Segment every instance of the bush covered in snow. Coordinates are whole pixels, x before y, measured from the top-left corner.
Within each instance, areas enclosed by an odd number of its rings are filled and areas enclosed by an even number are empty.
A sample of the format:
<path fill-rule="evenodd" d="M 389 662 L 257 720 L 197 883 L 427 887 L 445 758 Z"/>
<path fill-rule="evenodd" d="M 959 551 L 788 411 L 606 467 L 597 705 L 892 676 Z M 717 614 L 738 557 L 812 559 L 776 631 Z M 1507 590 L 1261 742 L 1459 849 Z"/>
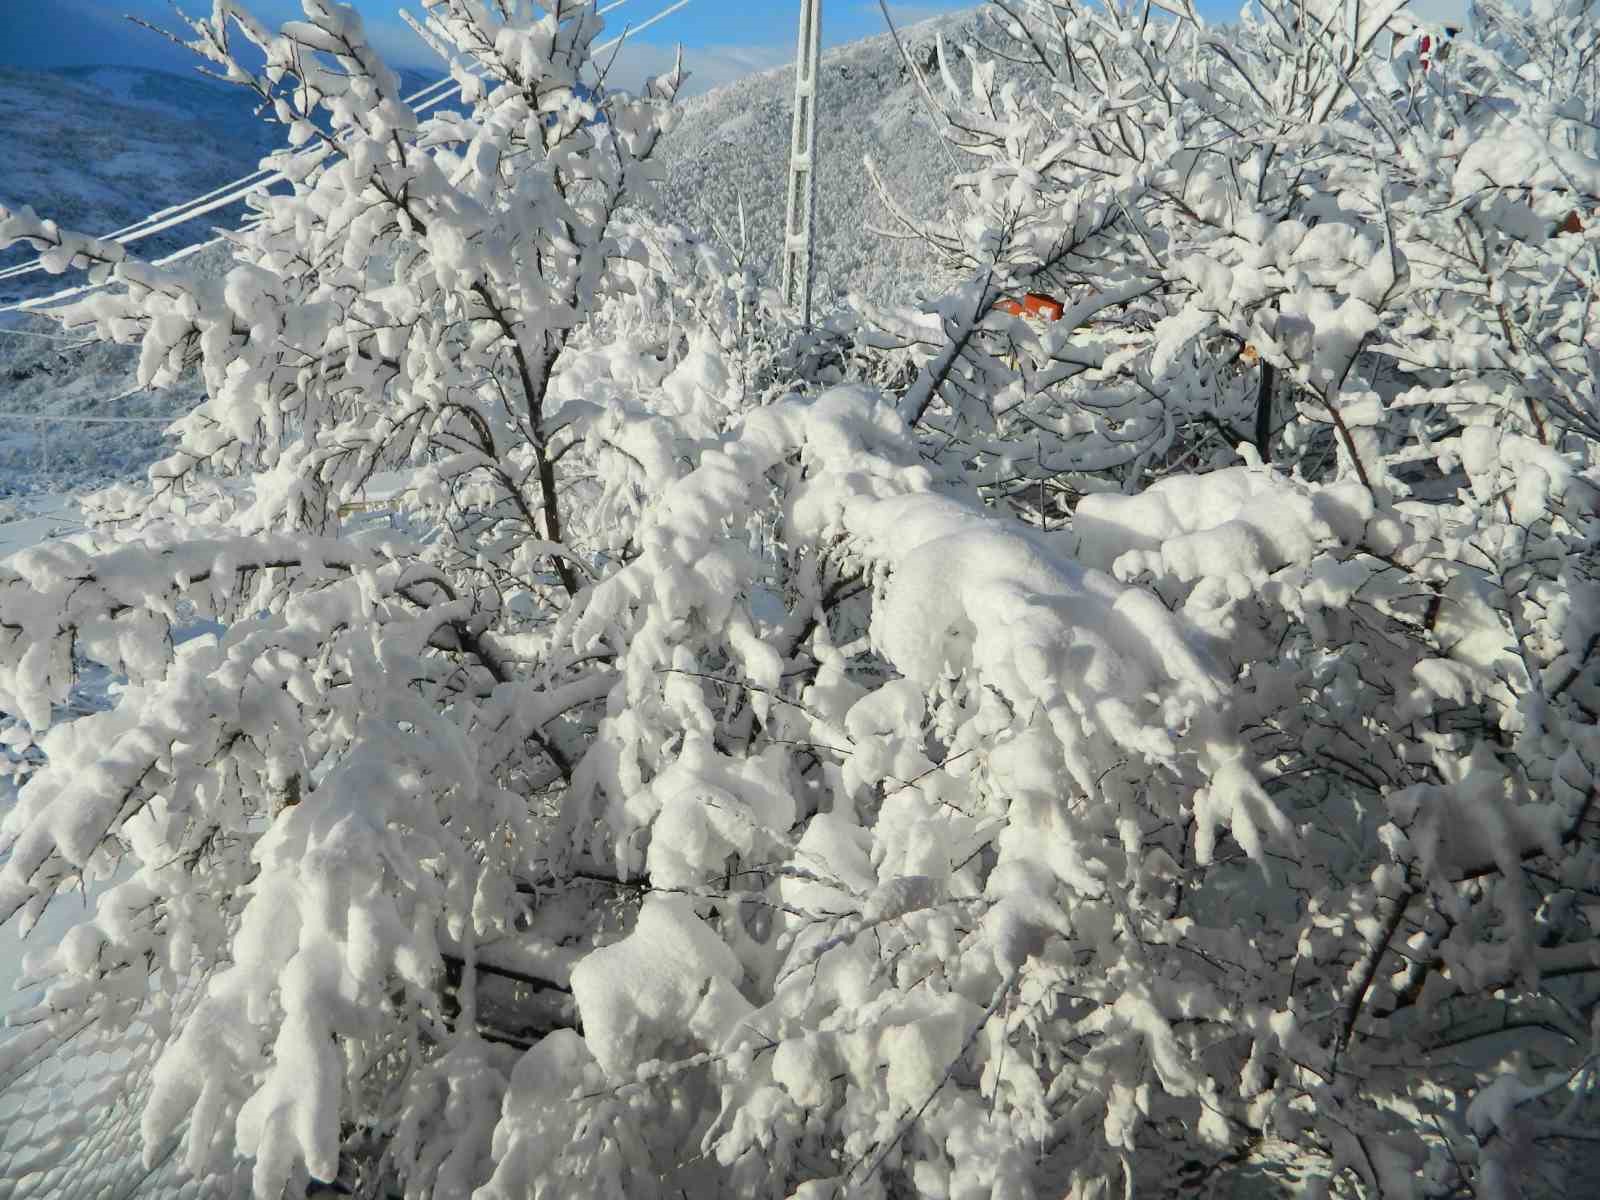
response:
<path fill-rule="evenodd" d="M 267 198 L 220 281 L 154 268 L 21 211 L 0 214 L 0 236 L 115 284 L 66 313 L 66 324 L 139 346 L 146 383 L 198 369 L 207 393 L 145 492 L 104 496 L 93 541 L 41 547 L 0 566 L 0 709 L 24 785 L 3 827 L 0 916 L 29 924 L 58 896 L 98 883 L 93 914 L 29 962 L 43 995 L 0 1053 L 0 1081 L 17 1078 L 86 1028 L 141 1031 L 137 1095 L 149 1162 L 172 1148 L 200 1185 L 269 1199 L 328 1180 L 367 1196 L 1179 1197 L 1239 1188 L 1393 1199 L 1572 1196 L 1593 1169 L 1600 949 L 1597 521 L 1600 24 L 1582 0 L 1489 9 L 1426 74 L 1373 52 L 1395 11 L 1329 1 L 1260 3 L 1223 36 L 1188 9 L 1006 0 L 992 14 L 1004 39 L 906 63 L 952 148 L 950 220 L 905 220 L 956 283 L 928 306 L 840 315 L 853 344 L 818 367 L 748 273 L 688 233 L 627 218 L 652 179 L 678 76 L 636 98 L 579 88 L 599 23 L 589 3 L 513 16 L 470 0 L 426 0 L 428 29 L 468 92 L 469 112 L 416 120 L 349 12 L 317 0 L 275 36 L 224 0 L 195 41 L 291 129 L 293 194 Z M 1034 324 L 996 305 L 1029 289 L 1061 298 L 1061 320 Z M 104 712 L 70 707 L 76 679 L 97 669 L 120 679 Z M 62 1150 L 44 1130 L 24 1147 L 41 1181 Z M 240 35 L 267 53 L 259 74 L 231 54 Z M 381 491 L 392 521 L 353 511 Z"/>

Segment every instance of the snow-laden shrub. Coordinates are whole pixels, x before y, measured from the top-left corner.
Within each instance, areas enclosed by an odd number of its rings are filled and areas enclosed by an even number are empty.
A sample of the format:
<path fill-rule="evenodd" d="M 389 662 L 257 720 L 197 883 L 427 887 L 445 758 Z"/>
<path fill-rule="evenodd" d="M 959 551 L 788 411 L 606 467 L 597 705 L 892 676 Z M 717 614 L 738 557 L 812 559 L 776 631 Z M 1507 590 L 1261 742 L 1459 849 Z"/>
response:
<path fill-rule="evenodd" d="M 892 398 L 861 382 L 786 392 L 781 323 L 730 263 L 688 235 L 621 219 L 668 118 L 671 78 L 638 100 L 581 87 L 594 9 L 565 3 L 519 23 L 466 0 L 430 0 L 430 28 L 467 85 L 469 113 L 415 121 L 347 11 L 307 0 L 308 19 L 271 37 L 227 3 L 194 30 L 219 65 L 236 30 L 267 50 L 261 74 L 231 66 L 308 145 L 216 288 L 138 264 L 23 213 L 0 216 L 0 234 L 117 280 L 66 318 L 140 345 L 151 378 L 198 364 L 208 391 L 140 512 L 114 498 L 97 540 L 41 547 L 0 566 L 0 704 L 29 773 L 5 825 L 0 914 L 26 924 L 62 893 L 95 884 L 94 913 L 30 963 L 44 993 L 0 1058 L 5 1081 L 84 1028 L 143 1032 L 135 1095 L 151 1162 L 176 1143 L 189 1174 L 271 1199 L 316 1179 L 411 1196 L 1177 1196 L 1239 1186 L 1377 1198 L 1568 1195 L 1584 1185 L 1597 1046 L 1596 675 L 1593 233 L 1541 221 L 1593 196 L 1594 36 L 1577 8 L 1498 16 L 1451 52 L 1473 91 L 1413 92 L 1369 52 L 1389 13 L 1268 4 L 1223 38 L 1194 17 L 1021 0 L 995 7 L 1050 81 L 1025 97 L 943 63 L 952 139 L 990 165 L 954 179 L 960 221 L 926 232 L 971 278 L 929 314 L 881 318 L 913 378 Z M 1042 331 L 991 310 L 1003 293 L 1050 281 L 1073 288 L 1066 318 Z M 121 680 L 106 711 L 70 710 L 76 679 L 97 668 Z M 1505 122 L 1517 131 L 1489 174 L 1475 147 Z M 398 514 L 388 525 L 350 511 L 383 486 Z M 1443 220 L 1495 253 L 1448 251 Z"/>
<path fill-rule="evenodd" d="M 879 313 L 867 343 L 891 355 L 884 377 L 906 379 L 900 410 L 990 498 L 1044 528 L 1068 526 L 1082 561 L 1154 590 L 1225 658 L 1262 785 L 1304 840 L 1283 869 L 1312 876 L 1246 889 L 1270 922 L 1248 938 L 1252 954 L 1293 933 L 1246 974 L 1281 976 L 1274 1063 L 1237 1064 L 1250 1146 L 1195 1168 L 1273 1159 L 1275 1137 L 1299 1142 L 1325 1180 L 1369 1194 L 1565 1194 L 1581 1176 L 1594 1048 L 1594 752 L 1596 335 L 1600 271 L 1591 215 L 1600 192 L 1600 86 L 1592 5 L 1478 6 L 1476 31 L 1426 74 L 1376 54 L 1400 6 L 1255 5 L 1229 30 L 1210 30 L 1191 9 L 1163 22 L 1149 9 L 1024 0 L 993 6 L 1010 40 L 997 49 L 946 47 L 926 93 L 954 148 L 989 165 L 953 176 L 950 221 L 917 226 L 932 250 L 966 269 L 957 287 L 921 312 Z M 1062 320 L 1031 324 L 995 306 L 1030 289 L 1064 301 Z M 990 56 L 1033 66 L 1031 83 L 1004 82 Z M 1316 1133 L 1307 1114 L 1340 1114 Z"/>
<path fill-rule="evenodd" d="M 1595 67 L 1587 5 L 1547 6 L 1530 19 L 1485 6 L 1483 41 L 1466 39 L 1434 73 L 1406 72 L 1377 53 L 1400 6 L 1268 4 L 1247 9 L 1239 27 L 1211 29 L 1191 10 L 1165 21 L 1151 8 L 1029 0 L 994 6 L 1002 47 L 944 47 L 926 92 L 958 163 L 946 222 L 902 221 L 952 268 L 952 291 L 923 308 L 875 313 L 862 341 L 886 357 L 883 378 L 900 381 L 901 411 L 987 469 L 987 493 L 1023 512 L 1063 519 L 1079 494 L 1227 463 L 1239 442 L 1316 478 L 1349 471 L 1401 493 L 1462 421 L 1464 404 L 1496 423 L 1511 418 L 1548 445 L 1568 430 L 1592 437 L 1595 402 L 1577 383 L 1595 370 L 1589 318 L 1597 280 L 1593 243 Z M 996 306 L 1029 290 L 1051 294 L 1066 307 L 1059 321 L 1031 323 Z"/>

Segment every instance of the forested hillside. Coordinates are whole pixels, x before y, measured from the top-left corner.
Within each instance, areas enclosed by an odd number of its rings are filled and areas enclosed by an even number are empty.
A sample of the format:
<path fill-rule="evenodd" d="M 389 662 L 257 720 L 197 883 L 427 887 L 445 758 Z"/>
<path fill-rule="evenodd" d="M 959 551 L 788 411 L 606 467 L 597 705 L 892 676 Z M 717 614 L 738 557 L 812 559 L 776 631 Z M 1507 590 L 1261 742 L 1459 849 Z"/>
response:
<path fill-rule="evenodd" d="M 892 240 L 906 231 L 883 202 L 866 165 L 869 159 L 892 185 L 897 202 L 918 219 L 941 214 L 948 204 L 949 152 L 894 40 L 886 34 L 824 53 L 819 73 L 818 150 L 821 161 L 817 207 L 817 297 L 825 310 L 841 305 L 851 291 L 877 302 L 913 298 L 939 271 L 922 246 Z M 667 177 L 651 211 L 708 233 L 733 251 L 749 248 L 743 260 L 765 278 L 775 270 L 784 227 L 786 166 L 790 147 L 794 81 L 791 67 L 755 76 L 685 101 L 676 127 L 662 150 Z M 987 26 L 982 8 L 912 25 L 902 31 L 913 60 L 931 65 L 938 35 L 957 46 Z"/>

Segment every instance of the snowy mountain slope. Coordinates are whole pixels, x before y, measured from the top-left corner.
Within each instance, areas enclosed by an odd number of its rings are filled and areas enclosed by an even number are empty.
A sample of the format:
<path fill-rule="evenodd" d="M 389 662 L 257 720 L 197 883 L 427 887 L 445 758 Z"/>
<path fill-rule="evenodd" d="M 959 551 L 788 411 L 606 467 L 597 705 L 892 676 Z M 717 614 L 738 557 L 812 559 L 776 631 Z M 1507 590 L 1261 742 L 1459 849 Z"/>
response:
<path fill-rule="evenodd" d="M 133 67 L 88 67 L 41 71 L 0 68 L 0 130 L 5 130 L 4 170 L 0 172 L 0 203 L 12 208 L 25 204 L 64 226 L 97 235 L 109 233 L 167 207 L 180 204 L 255 171 L 261 158 L 282 143 L 281 128 L 256 116 L 252 97 L 242 89 L 214 82 L 196 73 L 178 74 Z M 246 210 L 236 203 L 137 242 L 135 252 L 145 258 L 159 257 L 209 237 L 214 227 L 235 225 Z M 0 303 L 55 291 L 61 283 L 40 272 L 0 280 Z M 0 269 L 32 260 L 31 251 L 17 246 L 0 253 Z M 409 93 L 437 77 L 403 70 L 402 86 Z"/>
<path fill-rule="evenodd" d="M 0 503 L 8 496 L 86 490 L 143 474 L 145 468 L 163 453 L 165 420 L 188 410 L 201 396 L 197 380 L 163 392 L 135 391 L 137 348 L 62 338 L 57 328 L 36 316 L 0 325 Z"/>
<path fill-rule="evenodd" d="M 0 69 L 0 129 L 6 130 L 5 169 L 0 171 L 0 205 L 30 207 L 66 227 L 102 235 L 254 172 L 261 158 L 279 145 L 280 130 L 257 117 L 247 93 L 197 76 L 121 66 L 35 71 Z M 164 419 L 191 408 L 201 394 L 195 381 L 160 394 L 135 391 L 137 350 L 68 338 L 48 319 L 0 314 L 0 497 L 91 488 L 138 475 L 162 452 Z M 246 210 L 238 203 L 139 241 L 130 248 L 141 258 L 159 258 L 213 236 L 216 229 L 237 224 Z M 74 281 L 36 272 L 0 280 L 0 304 L 52 293 Z M 17 246 L 0 254 L 0 269 L 33 260 L 30 249 Z M 212 249 L 195 262 L 200 269 L 222 269 L 226 257 Z M 432 77 L 403 71 L 402 84 L 409 93 Z M 46 426 L 17 414 L 67 418 Z"/>
<path fill-rule="evenodd" d="M 241 91 L 191 77 L 135 68 L 104 67 L 51 71 L 0 70 L 0 129 L 5 129 L 5 170 L 0 173 L 0 203 L 12 208 L 24 204 L 67 227 L 102 235 L 254 170 L 258 160 L 278 143 L 277 131 L 254 117 L 248 97 Z M 140 256 L 157 257 L 204 238 L 214 224 L 237 221 L 243 206 L 235 206 L 162 232 L 137 245 Z M 0 303 L 58 289 L 60 281 L 39 272 L 0 281 Z M 27 248 L 14 247 L 0 255 L 0 268 L 30 260 Z"/>
<path fill-rule="evenodd" d="M 926 249 L 918 243 L 888 241 L 874 231 L 894 225 L 862 162 L 870 156 L 899 204 L 919 218 L 937 214 L 946 207 L 946 188 L 952 169 L 931 117 L 892 37 L 886 33 L 824 53 L 819 73 L 817 236 L 817 295 L 822 308 L 854 291 L 876 300 L 907 299 L 927 280 L 931 267 Z M 668 178 L 656 214 L 719 234 L 733 247 L 739 244 L 739 207 L 742 198 L 752 264 L 772 281 L 786 215 L 785 195 L 791 127 L 794 79 L 792 66 L 749 77 L 685 102 L 679 122 L 664 142 Z M 901 28 L 914 60 L 931 68 L 936 36 L 942 32 L 951 55 L 989 20 L 976 8 Z"/>
<path fill-rule="evenodd" d="M 5 169 L 0 172 L 0 205 L 27 206 L 69 228 L 105 234 L 249 173 L 277 143 L 278 132 L 255 117 L 246 94 L 201 78 L 132 67 L 91 67 L 46 71 L 0 70 L 0 129 L 6 130 Z M 186 411 L 200 395 L 195 384 L 162 395 L 134 392 L 137 350 L 69 338 L 47 319 L 0 315 L 0 497 L 94 488 L 141 472 L 162 453 L 164 418 Z M 211 236 L 216 225 L 237 222 L 245 210 L 239 204 L 153 235 L 133 246 L 140 257 L 160 257 Z M 74 280 L 36 272 L 0 280 L 0 304 L 55 292 Z M 18 246 L 0 254 L 0 268 L 31 261 L 31 250 Z M 31 414 L 50 414 L 48 425 L 24 418 Z"/>

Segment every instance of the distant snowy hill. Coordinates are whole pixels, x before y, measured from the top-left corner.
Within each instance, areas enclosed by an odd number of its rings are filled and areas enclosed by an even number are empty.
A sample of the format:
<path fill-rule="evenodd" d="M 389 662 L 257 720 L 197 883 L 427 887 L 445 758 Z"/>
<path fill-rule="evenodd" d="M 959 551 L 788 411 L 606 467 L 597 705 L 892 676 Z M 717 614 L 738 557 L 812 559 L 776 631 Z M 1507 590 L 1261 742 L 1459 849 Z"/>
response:
<path fill-rule="evenodd" d="M 0 173 L 0 202 L 10 207 L 25 205 L 67 227 L 103 235 L 250 172 L 276 142 L 276 132 L 254 117 L 247 95 L 200 78 L 133 67 L 96 67 L 43 71 L 0 70 L 0 127 L 7 132 L 6 169 Z M 66 339 L 48 321 L 0 316 L 0 414 L 0 500 L 9 495 L 97 486 L 142 471 L 162 450 L 161 425 L 127 420 L 181 412 L 196 400 L 193 389 L 163 396 L 139 395 L 108 405 L 104 402 L 132 387 L 136 352 L 130 348 L 83 344 Z M 236 205 L 155 235 L 133 247 L 140 256 L 161 256 L 208 237 L 214 225 L 238 220 L 244 209 Z M 47 294 L 69 281 L 38 272 L 0 280 L 0 303 Z M 32 260 L 26 247 L 0 253 L 0 268 Z M 17 419 L 16 413 L 45 413 L 68 419 L 45 426 Z M 116 422 L 86 424 L 89 415 L 118 418 Z"/>
<path fill-rule="evenodd" d="M 279 128 L 256 117 L 249 94 L 198 75 L 118 66 L 32 71 L 0 68 L 0 129 L 7 131 L 6 166 L 0 173 L 0 205 L 26 205 L 67 227 L 101 236 L 254 172 L 261 158 L 281 143 Z M 83 489 L 138 475 L 163 452 L 162 423 L 150 420 L 184 412 L 200 398 L 196 382 L 158 394 L 141 392 L 110 402 L 135 387 L 136 350 L 63 337 L 57 327 L 43 319 L 0 314 L 0 429 L 0 497 Z M 129 248 L 141 258 L 158 258 L 214 236 L 214 229 L 237 225 L 246 210 L 236 203 L 136 242 Z M 73 281 L 36 272 L 0 280 L 0 305 L 51 293 Z M 19 246 L 0 253 L 0 268 L 33 260 L 32 252 Z M 408 94 L 432 80 L 404 71 L 401 82 Z M 63 418 L 46 424 L 16 418 L 25 412 Z M 214 250 L 208 255 L 219 270 L 222 257 Z"/>
<path fill-rule="evenodd" d="M 0 203 L 12 207 L 26 204 L 62 225 L 99 235 L 118 229 L 153 212 L 201 194 L 253 170 L 258 160 L 278 143 L 277 131 L 253 116 L 249 95 L 203 79 L 129 67 L 101 67 L 46 71 L 0 70 L 0 128 L 6 129 L 6 169 L 0 173 Z M 211 225 L 238 219 L 243 209 L 237 206 L 158 234 L 137 247 L 141 256 L 159 256 L 207 236 Z M 0 302 L 37 294 L 60 284 L 38 274 L 0 281 Z M 0 254 L 0 267 L 28 260 L 32 255 L 20 246 Z"/>
<path fill-rule="evenodd" d="M 25 204 L 64 226 L 98 235 L 110 233 L 161 209 L 187 201 L 254 171 L 260 159 L 282 143 L 280 127 L 258 118 L 251 94 L 197 74 L 115 66 L 29 71 L 0 67 L 0 129 L 5 130 L 5 169 L 0 172 L 0 203 L 12 208 Z M 211 236 L 213 227 L 237 224 L 245 209 L 235 204 L 140 241 L 133 250 L 142 257 L 158 257 Z M 0 304 L 54 290 L 60 283 L 36 273 L 0 281 Z M 0 252 L 0 269 L 33 258 L 25 247 Z M 401 78 L 407 93 L 421 86 L 432 77 L 407 72 Z"/>
<path fill-rule="evenodd" d="M 944 211 L 951 167 L 926 106 L 892 37 L 886 33 L 826 52 L 819 69 L 817 238 L 817 295 L 824 306 L 854 291 L 876 300 L 907 299 L 926 282 L 931 266 L 924 246 L 888 241 L 873 231 L 893 226 L 863 164 L 870 156 L 898 202 L 918 218 Z M 795 77 L 792 66 L 753 76 L 684 102 L 682 118 L 663 144 L 670 178 L 656 213 L 720 235 L 732 246 L 738 245 L 739 207 L 742 198 L 753 264 L 770 276 L 776 265 L 786 214 L 785 198 Z M 989 19 L 977 9 L 928 20 L 901 30 L 914 61 L 931 67 L 937 33 L 942 33 L 951 56 Z"/>

